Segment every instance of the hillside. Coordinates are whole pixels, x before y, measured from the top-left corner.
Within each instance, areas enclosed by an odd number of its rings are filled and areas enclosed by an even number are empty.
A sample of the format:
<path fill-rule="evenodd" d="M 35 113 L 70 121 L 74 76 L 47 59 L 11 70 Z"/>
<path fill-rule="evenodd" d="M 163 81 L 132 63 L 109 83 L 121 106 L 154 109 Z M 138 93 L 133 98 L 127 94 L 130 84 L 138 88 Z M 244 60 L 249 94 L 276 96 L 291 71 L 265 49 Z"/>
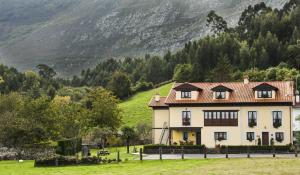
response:
<path fill-rule="evenodd" d="M 97 62 L 104 58 L 112 57 L 135 56 L 143 55 L 146 53 L 152 53 L 159 54 L 169 49 L 173 51 L 181 47 L 188 41 L 199 38 L 207 33 L 207 29 L 205 26 L 207 13 L 211 10 L 214 10 L 228 21 L 230 25 L 235 25 L 240 14 L 248 5 L 252 5 L 264 1 L 268 5 L 272 7 L 281 7 L 287 0 L 254 0 L 250 1 L 234 0 L 223 1 L 219 0 L 103 0 L 11 0 L 0 0 L 0 63 L 8 64 L 16 67 L 22 70 L 32 69 L 38 64 L 42 63 L 50 65 L 59 72 L 60 75 L 66 75 L 79 74 L 80 70 L 84 68 L 91 67 Z"/>
<path fill-rule="evenodd" d="M 162 86 L 156 89 L 151 90 L 139 93 L 135 95 L 129 99 L 125 101 L 120 104 L 120 108 L 123 110 L 123 119 L 124 125 L 132 126 L 136 126 L 139 122 L 142 122 L 151 123 L 152 110 L 148 106 L 148 104 L 150 100 L 157 92 L 162 96 L 167 96 L 173 84 L 174 83 L 170 83 Z"/>

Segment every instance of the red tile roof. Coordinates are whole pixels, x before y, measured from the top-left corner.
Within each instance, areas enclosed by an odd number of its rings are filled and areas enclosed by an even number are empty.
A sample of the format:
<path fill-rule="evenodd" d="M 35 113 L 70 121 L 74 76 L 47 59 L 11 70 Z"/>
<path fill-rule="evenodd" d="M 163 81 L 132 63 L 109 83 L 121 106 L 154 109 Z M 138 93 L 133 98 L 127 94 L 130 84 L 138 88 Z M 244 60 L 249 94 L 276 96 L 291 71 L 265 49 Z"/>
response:
<path fill-rule="evenodd" d="M 165 107 L 172 104 L 220 104 L 243 103 L 254 103 L 252 104 L 259 103 L 293 103 L 294 89 L 294 81 L 276 81 L 272 82 L 249 82 L 247 85 L 242 82 L 237 82 L 215 83 L 188 83 L 201 89 L 199 93 L 197 100 L 176 100 L 176 91 L 173 89 L 185 83 L 175 83 L 169 94 L 166 99 L 165 97 L 161 98 L 160 102 L 155 102 L 154 98 L 150 102 L 149 107 Z M 253 88 L 260 85 L 266 83 L 279 89 L 276 93 L 275 99 L 255 99 L 255 94 Z M 213 98 L 213 93 L 212 88 L 216 87 L 221 85 L 228 88 L 234 91 L 230 92 L 229 99 L 225 100 L 217 100 Z"/>
<path fill-rule="evenodd" d="M 218 83 L 190 83 L 193 85 L 198 87 L 203 90 L 200 92 L 197 100 L 176 100 L 176 94 L 174 89 L 172 89 L 170 94 L 167 98 L 165 102 L 166 104 L 187 103 L 245 103 L 268 102 L 293 102 L 293 92 L 294 94 L 293 85 L 293 81 L 280 81 L 275 82 L 249 82 L 247 85 L 242 82 L 238 82 Z M 277 88 L 278 88 L 275 99 L 255 99 L 255 95 L 253 89 L 255 87 L 263 83 L 266 83 Z M 210 89 L 220 85 L 227 87 L 233 90 L 230 94 L 229 99 L 225 100 L 217 100 L 213 99 L 213 91 Z M 175 84 L 174 87 L 175 87 L 181 84 Z"/>
<path fill-rule="evenodd" d="M 165 102 L 165 101 L 167 97 L 160 97 L 160 101 L 158 102 L 155 101 L 155 97 L 153 97 L 148 105 L 150 107 L 155 107 L 153 108 L 158 107 L 168 107 L 167 103 L 166 105 Z"/>

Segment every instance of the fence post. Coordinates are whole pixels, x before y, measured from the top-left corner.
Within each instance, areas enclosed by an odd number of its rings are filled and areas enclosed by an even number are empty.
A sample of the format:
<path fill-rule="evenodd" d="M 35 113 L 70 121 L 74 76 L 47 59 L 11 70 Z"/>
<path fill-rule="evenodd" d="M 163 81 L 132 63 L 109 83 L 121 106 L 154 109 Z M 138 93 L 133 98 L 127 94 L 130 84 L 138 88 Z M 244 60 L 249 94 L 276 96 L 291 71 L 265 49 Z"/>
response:
<path fill-rule="evenodd" d="M 159 151 L 159 155 L 161 161 L 162 159 L 162 148 L 160 146 Z"/>
<path fill-rule="evenodd" d="M 206 160 L 207 156 L 207 150 L 205 146 L 204 148 L 204 157 Z"/>
<path fill-rule="evenodd" d="M 184 147 L 182 145 L 181 150 L 181 157 L 183 161 L 184 159 Z"/>
<path fill-rule="evenodd" d="M 251 147 L 247 146 L 247 158 L 250 158 L 250 148 Z"/>
<path fill-rule="evenodd" d="M 226 146 L 226 158 L 228 158 L 228 146 Z"/>
<path fill-rule="evenodd" d="M 55 166 L 58 166 L 59 165 L 58 160 L 58 158 L 56 158 L 55 161 Z"/>
<path fill-rule="evenodd" d="M 295 157 L 298 157 L 298 148 L 296 144 L 295 145 Z"/>
<path fill-rule="evenodd" d="M 143 159 L 143 154 L 142 156 L 143 152 L 142 148 L 141 147 L 139 153 L 140 151 L 140 161 L 144 160 Z"/>
<path fill-rule="evenodd" d="M 117 162 L 120 162 L 120 151 L 118 149 L 117 154 Z"/>

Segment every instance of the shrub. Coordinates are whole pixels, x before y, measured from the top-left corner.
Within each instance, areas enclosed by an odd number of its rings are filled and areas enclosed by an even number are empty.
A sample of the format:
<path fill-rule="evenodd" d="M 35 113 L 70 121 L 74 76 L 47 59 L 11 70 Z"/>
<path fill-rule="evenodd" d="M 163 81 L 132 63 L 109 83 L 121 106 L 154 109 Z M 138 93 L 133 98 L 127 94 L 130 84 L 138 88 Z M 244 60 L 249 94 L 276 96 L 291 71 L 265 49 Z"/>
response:
<path fill-rule="evenodd" d="M 95 157 L 90 157 L 82 158 L 80 162 L 80 164 L 88 164 L 86 165 L 99 164 L 101 161 L 101 157 L 98 157 L 100 158 L 93 156 Z"/>
<path fill-rule="evenodd" d="M 81 160 L 77 160 L 75 156 L 70 156 L 52 155 L 54 156 L 49 156 L 44 158 L 40 158 L 35 160 L 35 167 L 44 167 L 59 166 L 63 166 L 82 165 L 94 165 L 102 163 L 114 163 L 118 161 L 115 159 L 106 159 L 108 158 L 103 159 L 96 157 L 92 157 L 82 158 Z"/>
<path fill-rule="evenodd" d="M 280 152 L 283 153 L 291 151 L 290 145 L 278 146 L 260 146 L 254 145 L 256 146 L 228 146 L 228 152 L 232 154 L 245 153 L 247 153 L 249 149 L 249 151 L 255 153 L 271 153 L 275 150 L 276 152 Z M 226 146 L 221 146 L 221 153 L 226 153 Z"/>
<path fill-rule="evenodd" d="M 66 156 L 70 156 L 74 155 L 79 152 L 81 151 L 82 147 L 82 139 L 80 138 L 76 138 L 74 139 L 70 139 L 58 141 L 58 145 L 56 151 L 57 154 Z"/>
<path fill-rule="evenodd" d="M 137 85 L 133 87 L 133 92 L 135 93 L 148 90 L 153 89 L 154 85 L 153 87 L 153 83 L 144 81 L 140 81 L 136 84 Z"/>
<path fill-rule="evenodd" d="M 257 142 L 258 146 L 261 146 L 262 145 L 261 138 L 258 138 L 258 144 Z"/>
<path fill-rule="evenodd" d="M 42 158 L 35 160 L 35 165 L 36 167 L 53 166 L 59 166 L 76 165 L 77 163 L 77 161 L 75 157 L 68 156 L 52 155 L 54 156 L 45 157 L 47 158 Z"/>
<path fill-rule="evenodd" d="M 203 145 L 170 145 L 172 146 L 164 145 L 145 145 L 144 148 L 144 153 L 149 154 L 157 154 L 159 153 L 159 149 L 161 148 L 163 153 L 181 153 L 182 147 L 184 148 L 185 153 L 192 153 L 190 154 L 197 153 L 203 153 L 205 146 Z"/>

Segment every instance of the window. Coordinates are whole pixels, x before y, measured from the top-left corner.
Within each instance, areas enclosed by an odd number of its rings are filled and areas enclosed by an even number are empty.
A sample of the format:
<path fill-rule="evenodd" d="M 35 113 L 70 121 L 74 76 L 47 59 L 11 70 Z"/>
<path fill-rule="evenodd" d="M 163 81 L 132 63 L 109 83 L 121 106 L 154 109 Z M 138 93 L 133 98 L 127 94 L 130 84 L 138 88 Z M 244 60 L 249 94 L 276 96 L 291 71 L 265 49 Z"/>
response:
<path fill-rule="evenodd" d="M 191 91 L 182 91 L 181 94 L 181 98 L 191 98 Z"/>
<path fill-rule="evenodd" d="M 284 133 L 282 132 L 277 132 L 276 131 L 275 136 L 276 141 L 281 142 L 284 140 Z"/>
<path fill-rule="evenodd" d="M 272 91 L 268 90 L 263 90 L 261 91 L 257 91 L 257 97 L 260 98 L 272 98 Z"/>
<path fill-rule="evenodd" d="M 214 133 L 215 137 L 215 140 L 222 141 L 223 140 L 227 140 L 227 133 L 225 132 L 216 132 Z"/>
<path fill-rule="evenodd" d="M 248 141 L 252 141 L 256 139 L 253 137 L 255 137 L 255 133 L 253 132 L 247 132 L 247 139 Z"/>
<path fill-rule="evenodd" d="M 255 111 L 249 111 L 248 114 L 248 126 L 251 127 L 257 126 L 257 112 Z"/>
<path fill-rule="evenodd" d="M 273 125 L 276 129 L 277 128 L 281 126 L 282 126 L 282 112 L 280 111 L 273 111 Z"/>
<path fill-rule="evenodd" d="M 238 126 L 238 112 L 236 111 L 204 111 L 204 126 Z"/>
<path fill-rule="evenodd" d="M 215 98 L 218 99 L 225 99 L 226 97 L 226 92 L 224 91 L 216 91 L 215 94 Z"/>
<path fill-rule="evenodd" d="M 183 111 L 182 114 L 182 125 L 185 126 L 190 126 L 191 116 L 191 112 L 189 111 Z"/>
<path fill-rule="evenodd" d="M 183 140 L 186 141 L 188 140 L 188 132 L 183 132 Z"/>

